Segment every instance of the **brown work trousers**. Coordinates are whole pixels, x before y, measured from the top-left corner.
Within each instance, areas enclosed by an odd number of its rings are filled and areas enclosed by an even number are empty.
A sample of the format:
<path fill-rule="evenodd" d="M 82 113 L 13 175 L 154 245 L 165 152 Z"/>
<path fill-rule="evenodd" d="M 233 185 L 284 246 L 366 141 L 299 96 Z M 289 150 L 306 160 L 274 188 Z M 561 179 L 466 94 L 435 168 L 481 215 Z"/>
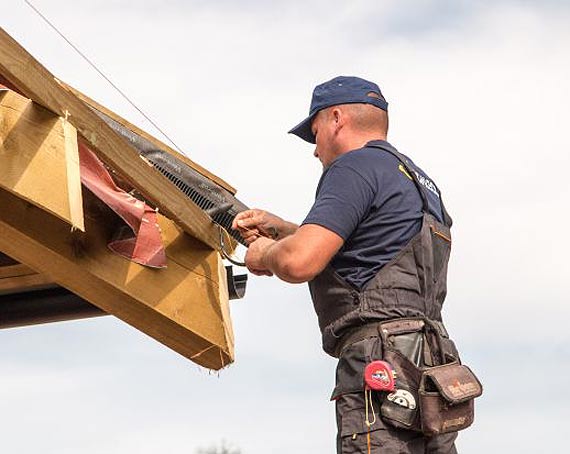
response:
<path fill-rule="evenodd" d="M 393 427 L 383 422 L 379 414 L 380 397 L 377 393 L 373 393 L 373 404 L 376 421 L 370 428 L 370 454 L 458 454 L 454 444 L 457 437 L 457 432 L 431 437 L 427 437 L 420 433 Z M 365 422 L 365 403 L 364 392 L 344 394 L 336 398 L 336 407 L 338 434 L 337 439 L 337 454 L 368 454 L 368 428 Z M 369 409 L 369 421 L 373 421 L 374 417 Z"/>

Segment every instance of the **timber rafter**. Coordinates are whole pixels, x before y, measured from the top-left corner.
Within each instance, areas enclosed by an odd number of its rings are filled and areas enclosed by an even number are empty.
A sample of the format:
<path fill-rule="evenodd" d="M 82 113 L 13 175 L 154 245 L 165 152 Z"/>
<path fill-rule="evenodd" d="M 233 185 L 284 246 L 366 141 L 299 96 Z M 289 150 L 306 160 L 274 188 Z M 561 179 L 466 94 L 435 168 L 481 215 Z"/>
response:
<path fill-rule="evenodd" d="M 101 159 L 135 187 L 164 214 L 176 222 L 188 233 L 213 249 L 219 249 L 219 232 L 207 214 L 181 192 L 157 171 L 145 163 L 134 149 L 119 135 L 114 131 L 87 105 L 55 77 L 4 30 L 0 27 L 0 73 L 12 85 L 25 96 L 69 121 L 97 155 Z"/>

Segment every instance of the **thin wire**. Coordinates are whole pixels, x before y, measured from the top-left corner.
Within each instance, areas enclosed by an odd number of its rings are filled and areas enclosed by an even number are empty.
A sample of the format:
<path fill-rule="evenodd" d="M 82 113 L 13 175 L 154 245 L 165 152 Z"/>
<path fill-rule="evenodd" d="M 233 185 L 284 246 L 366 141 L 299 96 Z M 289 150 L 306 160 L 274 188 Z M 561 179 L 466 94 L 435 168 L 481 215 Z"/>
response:
<path fill-rule="evenodd" d="M 98 73 L 102 77 L 133 107 L 148 121 L 177 149 L 181 153 L 183 153 L 181 149 L 148 115 L 140 108 L 116 85 L 83 53 L 52 23 L 28 0 L 23 1 L 33 10 L 62 38 Z"/>
<path fill-rule="evenodd" d="M 224 232 L 230 240 L 230 236 L 226 229 L 225 229 L 220 225 L 218 225 L 219 231 L 219 235 L 220 251 L 225 259 L 226 259 L 231 263 L 237 266 L 244 267 L 246 267 L 245 261 L 240 262 L 231 257 L 226 251 L 225 249 Z"/>

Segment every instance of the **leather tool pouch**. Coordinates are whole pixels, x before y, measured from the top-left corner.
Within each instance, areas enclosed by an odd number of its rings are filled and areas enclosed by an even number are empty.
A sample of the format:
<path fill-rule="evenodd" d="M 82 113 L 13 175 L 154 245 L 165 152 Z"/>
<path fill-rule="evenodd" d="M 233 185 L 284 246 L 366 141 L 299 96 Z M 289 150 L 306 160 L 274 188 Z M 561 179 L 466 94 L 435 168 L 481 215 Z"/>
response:
<path fill-rule="evenodd" d="M 457 363 L 452 363 L 426 369 L 423 373 L 421 378 L 419 392 L 421 419 L 421 428 L 423 433 L 430 436 L 461 430 L 466 428 L 472 424 L 474 419 L 474 399 L 482 394 L 482 387 L 478 379 L 468 367 Z"/>
<path fill-rule="evenodd" d="M 395 427 L 410 430 L 421 431 L 421 423 L 419 417 L 419 387 L 421 379 L 421 370 L 406 357 L 398 351 L 386 348 L 384 351 L 384 359 L 390 363 L 396 370 L 396 391 L 387 395 L 383 394 L 383 401 L 380 408 L 380 414 L 385 422 Z"/>
<path fill-rule="evenodd" d="M 397 370 L 396 391 L 384 396 L 380 412 L 383 419 L 386 423 L 399 428 L 417 431 L 429 436 L 461 430 L 471 425 L 474 419 L 474 398 L 482 394 L 481 384 L 473 373 L 467 366 L 461 365 L 453 342 L 427 321 L 400 320 L 396 322 L 389 322 L 381 326 L 381 334 L 383 342 L 383 357 Z"/>

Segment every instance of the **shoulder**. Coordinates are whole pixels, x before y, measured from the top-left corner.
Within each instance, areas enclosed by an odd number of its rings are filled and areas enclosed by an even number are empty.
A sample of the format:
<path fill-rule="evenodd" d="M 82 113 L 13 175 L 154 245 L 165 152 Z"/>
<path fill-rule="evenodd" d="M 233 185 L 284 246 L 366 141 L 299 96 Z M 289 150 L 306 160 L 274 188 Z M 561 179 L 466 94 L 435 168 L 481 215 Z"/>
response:
<path fill-rule="evenodd" d="M 347 152 L 335 160 L 331 165 L 330 169 L 331 173 L 345 173 L 350 172 L 358 174 L 362 179 L 375 186 L 379 181 L 384 179 L 389 174 L 398 169 L 400 162 L 397 157 L 386 151 L 375 147 L 365 146 L 365 147 Z"/>

